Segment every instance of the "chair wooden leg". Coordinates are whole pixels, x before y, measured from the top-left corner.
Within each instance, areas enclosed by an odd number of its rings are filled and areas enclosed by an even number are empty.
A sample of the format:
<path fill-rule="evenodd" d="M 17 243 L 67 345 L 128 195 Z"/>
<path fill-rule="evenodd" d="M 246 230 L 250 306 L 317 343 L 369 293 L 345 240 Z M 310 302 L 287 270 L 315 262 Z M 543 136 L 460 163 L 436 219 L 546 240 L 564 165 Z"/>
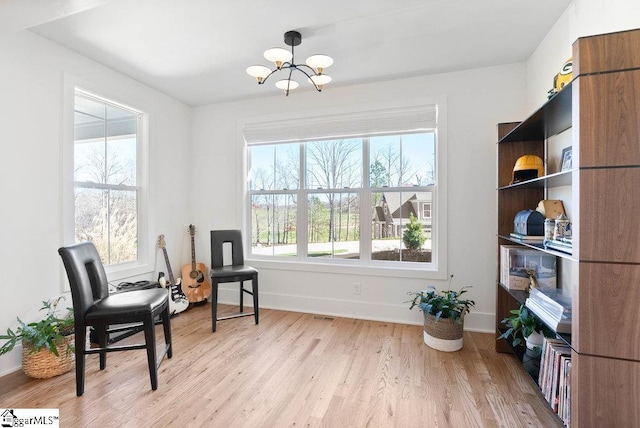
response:
<path fill-rule="evenodd" d="M 172 341 L 171 334 L 170 319 L 169 306 L 161 313 L 161 317 L 163 325 L 164 334 L 165 340 L 165 344 L 168 345 L 167 356 L 169 359 L 172 358 Z"/>
<path fill-rule="evenodd" d="M 85 370 L 85 356 L 86 326 L 82 325 L 83 326 L 76 326 L 75 331 L 75 358 L 76 382 L 77 396 L 82 396 L 84 392 Z"/>
<path fill-rule="evenodd" d="M 158 381 L 156 361 L 156 352 L 155 329 L 155 325 L 153 317 L 150 313 L 144 320 L 144 328 L 148 361 L 149 370 L 152 390 L 156 390 L 158 385 Z"/>
<path fill-rule="evenodd" d="M 108 341 L 108 335 L 106 331 L 108 327 L 107 325 L 97 325 L 93 327 L 97 330 L 96 331 L 98 339 L 98 344 L 102 349 L 106 348 Z M 106 360 L 107 354 L 106 350 L 99 353 L 100 370 L 104 370 L 106 367 Z"/>
<path fill-rule="evenodd" d="M 258 276 L 257 274 L 253 276 L 252 282 L 252 286 L 253 300 L 254 308 L 255 324 L 259 324 L 259 315 L 258 294 Z"/>
<path fill-rule="evenodd" d="M 244 281 L 240 281 L 240 294 L 239 303 L 240 301 L 239 308 L 239 312 L 242 313 L 243 313 L 244 303 Z"/>
<path fill-rule="evenodd" d="M 212 278 L 212 299 L 211 303 L 212 319 L 212 332 L 216 332 L 217 322 L 217 310 L 218 294 L 219 282 L 216 278 Z"/>

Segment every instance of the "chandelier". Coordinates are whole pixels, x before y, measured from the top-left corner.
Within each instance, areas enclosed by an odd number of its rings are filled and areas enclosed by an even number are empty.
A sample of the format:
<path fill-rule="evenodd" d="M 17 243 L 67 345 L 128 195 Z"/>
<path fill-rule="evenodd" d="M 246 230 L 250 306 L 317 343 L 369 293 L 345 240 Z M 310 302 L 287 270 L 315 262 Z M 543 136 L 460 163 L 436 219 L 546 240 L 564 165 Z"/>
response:
<path fill-rule="evenodd" d="M 331 81 L 331 77 L 323 73 L 324 69 L 333 64 L 333 59 L 326 55 L 318 54 L 308 57 L 305 64 L 295 64 L 294 47 L 300 45 L 302 38 L 300 33 L 296 31 L 289 31 L 284 34 L 284 41 L 286 45 L 291 46 L 291 52 L 283 48 L 273 48 L 267 49 L 264 53 L 264 57 L 275 64 L 275 68 L 273 70 L 265 66 L 258 65 L 249 66 L 246 71 L 251 76 L 257 79 L 259 85 L 264 84 L 271 75 L 282 70 L 288 71 L 288 77 L 276 82 L 275 86 L 285 91 L 285 95 L 288 96 L 289 92 L 299 86 L 298 82 L 291 79 L 294 71 L 301 72 L 319 93 L 323 86 Z"/>

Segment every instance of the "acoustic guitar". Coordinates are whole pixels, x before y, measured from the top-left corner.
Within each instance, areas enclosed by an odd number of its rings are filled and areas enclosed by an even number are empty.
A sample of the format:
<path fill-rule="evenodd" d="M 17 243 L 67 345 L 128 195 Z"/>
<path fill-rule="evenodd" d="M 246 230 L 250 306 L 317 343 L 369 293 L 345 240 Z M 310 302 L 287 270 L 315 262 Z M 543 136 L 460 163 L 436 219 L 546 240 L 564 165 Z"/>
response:
<path fill-rule="evenodd" d="M 158 246 L 162 249 L 169 277 L 167 281 L 163 274 L 159 276 L 158 280 L 161 286 L 168 289 L 169 295 L 169 309 L 171 315 L 182 312 L 190 306 L 186 296 L 183 292 L 180 285 L 180 279 L 175 280 L 168 255 L 166 248 L 166 245 L 164 235 L 163 234 L 158 237 Z"/>
<path fill-rule="evenodd" d="M 204 263 L 196 263 L 195 246 L 194 240 L 195 234 L 195 225 L 189 225 L 189 230 L 191 241 L 191 264 L 184 265 L 182 268 L 182 290 L 186 295 L 190 303 L 196 303 L 203 302 L 211 293 L 211 286 L 209 280 L 206 275 L 206 269 Z"/>

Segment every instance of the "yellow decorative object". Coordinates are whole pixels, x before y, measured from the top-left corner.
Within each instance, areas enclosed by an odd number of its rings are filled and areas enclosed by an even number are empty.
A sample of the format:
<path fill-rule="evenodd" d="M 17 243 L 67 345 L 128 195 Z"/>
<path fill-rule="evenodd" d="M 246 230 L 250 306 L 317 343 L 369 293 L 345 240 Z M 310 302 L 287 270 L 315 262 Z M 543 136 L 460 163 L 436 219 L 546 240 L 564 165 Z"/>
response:
<path fill-rule="evenodd" d="M 533 155 L 524 155 L 517 159 L 516 163 L 513 169 L 512 182 L 511 184 L 536 178 L 538 178 L 544 175 L 544 165 L 542 160 L 539 156 Z"/>
<path fill-rule="evenodd" d="M 572 57 L 570 57 L 563 65 L 559 73 L 554 76 L 553 88 L 548 91 L 548 98 L 550 99 L 572 80 Z"/>
<path fill-rule="evenodd" d="M 572 77 L 572 58 L 569 58 L 563 65 L 560 71 L 554 78 L 554 88 L 555 92 L 559 92 L 563 87 L 571 81 Z"/>

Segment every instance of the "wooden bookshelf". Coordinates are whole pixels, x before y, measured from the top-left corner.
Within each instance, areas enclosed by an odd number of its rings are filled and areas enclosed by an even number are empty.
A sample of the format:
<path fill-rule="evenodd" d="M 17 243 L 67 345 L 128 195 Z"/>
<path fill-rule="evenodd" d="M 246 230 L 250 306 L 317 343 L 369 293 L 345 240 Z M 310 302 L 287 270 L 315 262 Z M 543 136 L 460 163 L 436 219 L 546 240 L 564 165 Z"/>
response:
<path fill-rule="evenodd" d="M 572 346 L 571 397 L 571 427 L 640 426 L 640 288 L 640 223 L 637 219 L 640 205 L 640 29 L 580 38 L 573 44 L 573 81 L 523 122 L 498 124 L 497 172 L 498 246 L 517 243 L 509 238 L 515 214 L 522 209 L 534 209 L 549 189 L 558 186 L 572 186 L 573 255 L 550 251 L 532 243 L 524 246 L 562 257 L 571 271 L 572 284 L 558 284 L 573 289 L 572 335 L 564 338 Z M 552 173 L 543 177 L 511 185 L 512 169 L 518 157 L 531 153 L 547 160 L 547 139 L 572 127 L 573 170 Z M 497 280 L 496 335 L 502 330 L 501 321 L 527 297 L 507 290 Z M 496 350 L 503 352 L 513 352 L 506 340 L 496 341 Z"/>

